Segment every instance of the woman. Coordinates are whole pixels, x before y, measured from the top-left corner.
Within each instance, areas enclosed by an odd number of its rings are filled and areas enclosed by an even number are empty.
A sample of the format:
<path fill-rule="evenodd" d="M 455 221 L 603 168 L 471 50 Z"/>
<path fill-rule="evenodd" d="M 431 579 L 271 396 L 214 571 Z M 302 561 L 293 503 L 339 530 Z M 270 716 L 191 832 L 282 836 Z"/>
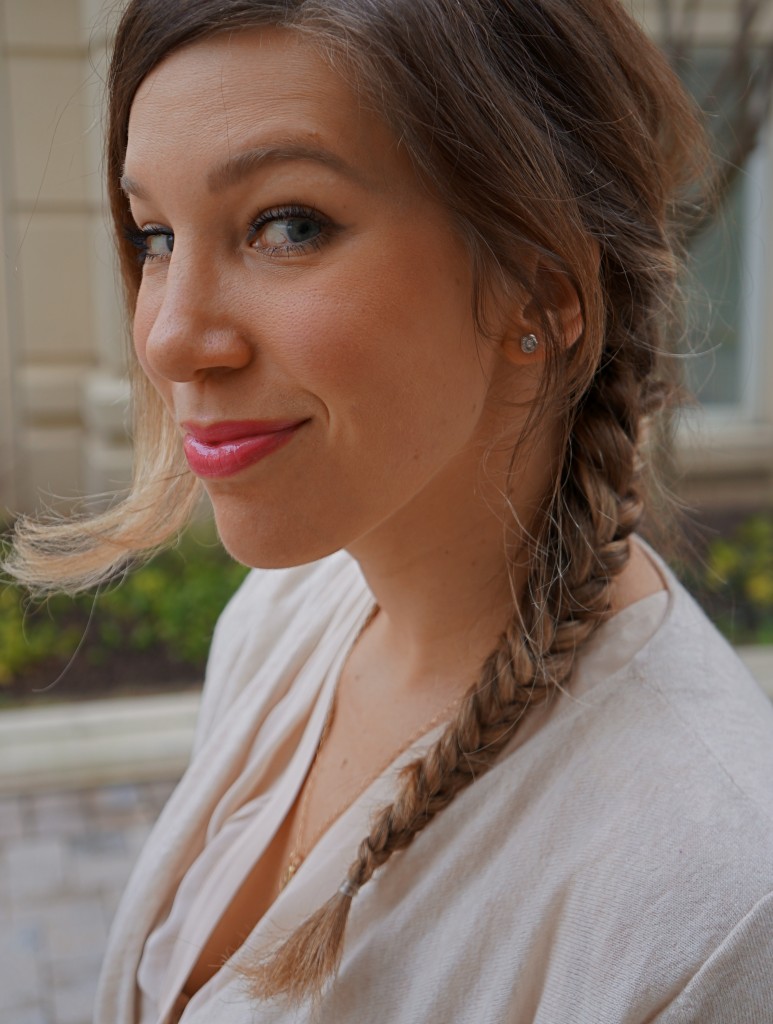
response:
<path fill-rule="evenodd" d="M 654 457 L 654 417 L 672 397 L 663 364 L 678 271 L 678 224 L 704 159 L 700 131 L 675 78 L 616 0 L 129 0 L 119 31 L 110 75 L 109 186 L 134 330 L 137 473 L 130 498 L 90 524 L 20 525 L 15 571 L 30 583 L 84 586 L 166 539 L 184 523 L 203 483 L 226 548 L 256 568 L 224 614 L 215 635 L 193 760 L 141 857 L 114 926 L 98 1000 L 96 1024 L 325 1021 L 496 1022 L 761 1022 L 773 1019 L 769 966 L 773 959 L 773 711 L 657 556 L 634 536 L 645 510 L 643 466 Z"/>

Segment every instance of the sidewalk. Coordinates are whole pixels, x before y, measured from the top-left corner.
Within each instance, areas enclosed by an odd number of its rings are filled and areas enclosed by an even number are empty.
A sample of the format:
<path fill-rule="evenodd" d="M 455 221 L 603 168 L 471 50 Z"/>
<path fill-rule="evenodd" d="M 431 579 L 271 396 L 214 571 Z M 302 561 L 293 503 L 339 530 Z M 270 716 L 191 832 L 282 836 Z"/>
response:
<path fill-rule="evenodd" d="M 146 837 L 188 761 L 199 696 L 194 692 L 138 699 L 118 699 L 67 705 L 48 705 L 0 712 L 0 1022 L 10 1024 L 91 1024 L 95 989 L 109 926 L 133 864 Z"/>
<path fill-rule="evenodd" d="M 174 785 L 174 779 L 49 793 L 45 792 L 0 796 L 0 1021 L 9 1024 L 91 1024 L 95 986 L 110 921 L 137 854 Z"/>

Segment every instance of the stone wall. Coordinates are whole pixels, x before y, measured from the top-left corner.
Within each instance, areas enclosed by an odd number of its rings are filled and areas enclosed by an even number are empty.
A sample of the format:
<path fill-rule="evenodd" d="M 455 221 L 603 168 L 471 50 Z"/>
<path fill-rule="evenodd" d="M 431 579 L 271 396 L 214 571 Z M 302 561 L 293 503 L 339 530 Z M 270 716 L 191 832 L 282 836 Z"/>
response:
<path fill-rule="evenodd" d="M 4 256 L 0 278 L 0 506 L 28 511 L 47 501 L 66 504 L 79 495 L 120 485 L 126 481 L 128 460 L 123 428 L 124 410 L 112 404 L 123 396 L 123 333 L 111 249 L 103 212 L 102 165 L 102 100 L 108 20 L 96 0 L 0 0 L 0 126 L 3 142 L 0 164 L 0 223 Z M 100 393 L 97 403 L 86 399 L 94 389 Z"/>

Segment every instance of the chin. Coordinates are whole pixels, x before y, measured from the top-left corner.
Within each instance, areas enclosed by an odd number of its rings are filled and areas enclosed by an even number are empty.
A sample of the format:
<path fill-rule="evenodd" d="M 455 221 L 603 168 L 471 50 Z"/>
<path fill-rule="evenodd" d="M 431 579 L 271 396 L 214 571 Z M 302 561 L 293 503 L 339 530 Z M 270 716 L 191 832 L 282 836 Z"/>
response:
<path fill-rule="evenodd" d="M 341 549 L 345 544 L 323 537 L 319 531 L 319 524 L 292 523 L 289 516 L 252 507 L 249 511 L 237 515 L 234 509 L 224 509 L 213 502 L 216 527 L 222 544 L 234 559 L 247 566 L 258 569 L 275 569 L 288 568 L 316 561 Z"/>

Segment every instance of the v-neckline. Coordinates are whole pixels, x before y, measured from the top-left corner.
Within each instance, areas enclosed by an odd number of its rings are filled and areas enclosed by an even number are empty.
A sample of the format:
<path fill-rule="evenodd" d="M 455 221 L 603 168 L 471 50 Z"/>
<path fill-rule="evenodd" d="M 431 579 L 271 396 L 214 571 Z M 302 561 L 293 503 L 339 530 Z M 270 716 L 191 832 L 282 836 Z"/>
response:
<path fill-rule="evenodd" d="M 303 673 L 321 669 L 322 680 L 312 706 L 301 740 L 275 785 L 277 792 L 251 796 L 244 805 L 263 799 L 266 803 L 259 815 L 250 820 L 216 867 L 218 876 L 222 878 L 223 860 L 227 858 L 237 881 L 228 886 L 230 894 L 225 901 L 225 909 L 205 929 L 203 941 L 180 943 L 181 933 L 199 905 L 204 905 L 211 886 L 205 883 L 188 909 L 176 939 L 169 967 L 165 976 L 166 999 L 162 1001 L 159 1019 L 164 1024 L 172 1024 L 180 1018 L 172 1016 L 176 1011 L 183 1012 L 201 993 L 215 984 L 227 961 L 188 999 L 184 987 L 219 923 L 230 909 L 240 890 L 271 845 L 286 819 L 293 809 L 313 761 L 336 690 L 339 678 L 350 652 L 364 625 L 372 615 L 375 601 L 365 585 L 355 596 L 355 607 L 332 616 L 324 637 L 332 637 L 344 626 L 345 634 L 327 667 L 314 664 L 317 659 L 310 658 L 302 668 Z M 237 956 L 249 938 L 271 912 L 291 891 L 294 879 L 274 899 L 240 946 L 229 959 Z M 251 841 L 259 823 L 264 827 L 262 848 L 257 857 L 246 853 L 245 848 L 254 849 Z M 222 825 L 220 831 L 244 808 L 235 809 Z M 328 829 L 333 830 L 349 808 Z M 281 781 L 291 779 L 290 785 L 282 786 Z M 326 645 L 321 641 L 316 650 L 322 650 Z M 314 853 L 312 849 L 304 862 Z M 181 955 L 181 948 L 189 955 Z"/>

